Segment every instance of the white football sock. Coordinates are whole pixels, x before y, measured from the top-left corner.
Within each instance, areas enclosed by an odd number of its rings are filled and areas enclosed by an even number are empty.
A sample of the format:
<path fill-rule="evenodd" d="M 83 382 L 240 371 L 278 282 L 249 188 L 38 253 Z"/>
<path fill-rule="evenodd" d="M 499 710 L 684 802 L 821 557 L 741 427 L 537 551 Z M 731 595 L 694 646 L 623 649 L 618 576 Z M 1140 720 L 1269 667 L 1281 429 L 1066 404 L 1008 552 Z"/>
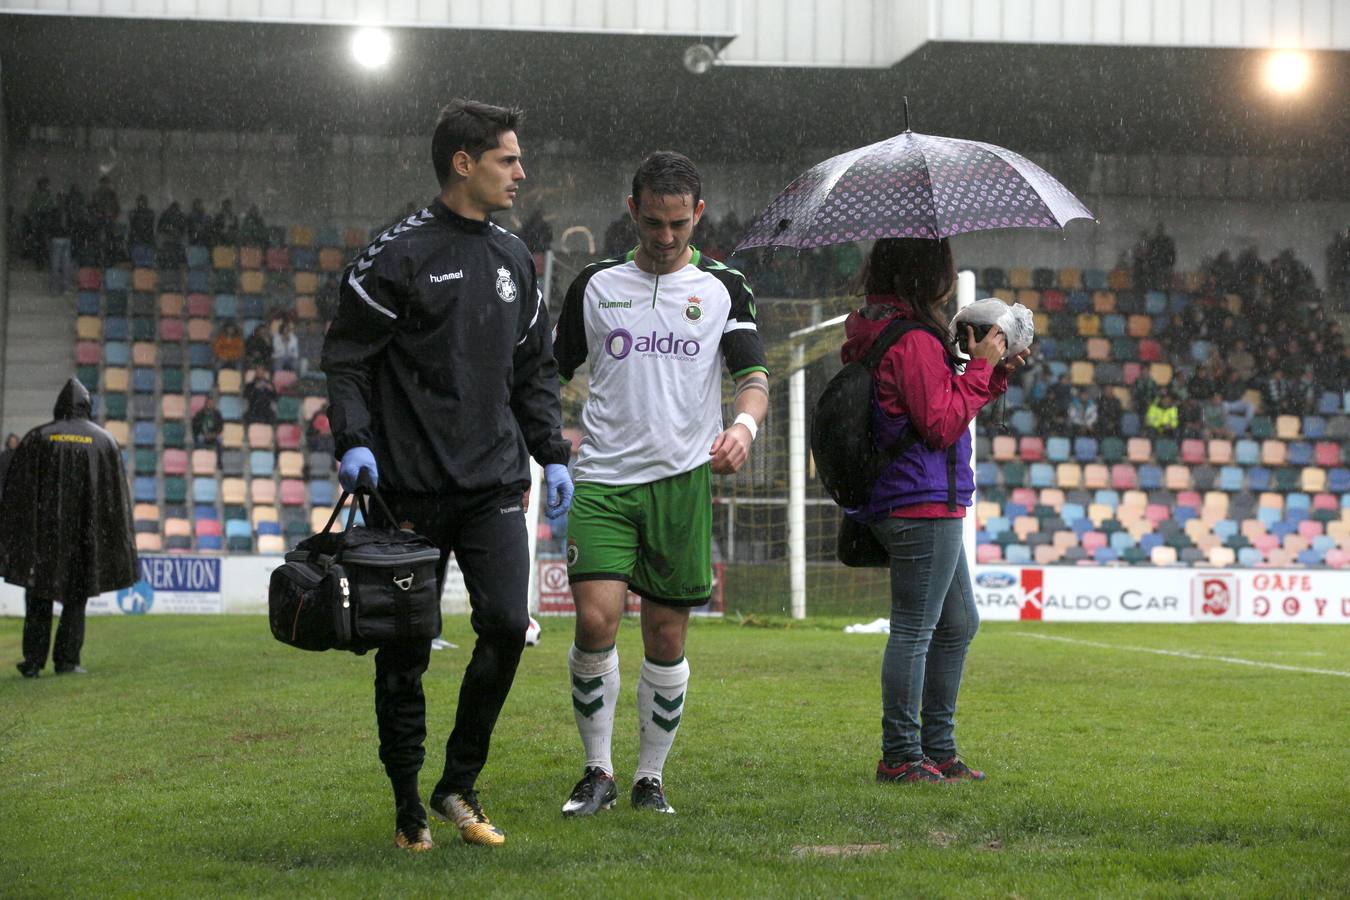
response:
<path fill-rule="evenodd" d="M 682 656 L 678 661 L 669 664 L 657 663 L 644 658 L 637 690 L 640 729 L 639 758 L 633 781 L 648 777 L 661 781 L 664 764 L 673 744 L 684 709 L 686 691 L 689 678 L 689 664 Z"/>
<path fill-rule="evenodd" d="M 613 647 L 598 651 L 583 651 L 574 644 L 570 651 L 568 663 L 570 687 L 576 722 L 587 758 L 586 766 L 599 768 L 612 776 L 614 772 L 611 753 L 611 742 L 616 705 L 620 690 L 620 678 L 617 648 Z"/>

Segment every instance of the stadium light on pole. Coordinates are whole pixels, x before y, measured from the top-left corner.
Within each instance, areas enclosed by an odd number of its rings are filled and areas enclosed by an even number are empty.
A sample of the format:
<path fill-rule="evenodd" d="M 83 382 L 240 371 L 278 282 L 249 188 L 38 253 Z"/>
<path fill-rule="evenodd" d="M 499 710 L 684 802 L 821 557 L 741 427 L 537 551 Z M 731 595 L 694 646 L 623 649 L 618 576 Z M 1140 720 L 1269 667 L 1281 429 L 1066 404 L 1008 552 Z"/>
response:
<path fill-rule="evenodd" d="M 387 64 L 392 55 L 392 41 L 388 32 L 378 28 L 361 28 L 353 34 L 350 46 L 352 55 L 357 63 L 365 68 L 373 70 L 381 68 Z"/>
<path fill-rule="evenodd" d="M 1296 51 L 1283 50 L 1272 53 L 1267 59 L 1265 67 L 1265 79 L 1267 87 L 1275 93 L 1285 95 L 1298 93 L 1305 88 L 1310 78 L 1311 66 L 1308 54 Z"/>

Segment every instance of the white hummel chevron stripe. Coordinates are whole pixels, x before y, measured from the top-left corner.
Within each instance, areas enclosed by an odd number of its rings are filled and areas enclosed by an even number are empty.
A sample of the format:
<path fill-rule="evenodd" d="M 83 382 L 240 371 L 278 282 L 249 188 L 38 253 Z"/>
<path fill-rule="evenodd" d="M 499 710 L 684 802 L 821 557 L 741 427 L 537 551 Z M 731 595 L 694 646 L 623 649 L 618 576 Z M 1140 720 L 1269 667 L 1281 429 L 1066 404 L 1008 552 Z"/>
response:
<path fill-rule="evenodd" d="M 543 307 L 542 289 L 537 288 L 537 303 L 535 312 L 526 330 L 525 336 L 520 339 L 515 346 L 521 346 L 528 338 L 531 331 L 538 320 L 540 311 Z"/>
<path fill-rule="evenodd" d="M 373 264 L 373 259 L 367 258 L 362 258 L 357 260 L 356 265 L 357 270 L 363 272 Z"/>
<path fill-rule="evenodd" d="M 397 315 L 387 308 L 372 299 L 364 289 L 359 279 L 357 279 L 355 273 L 349 273 L 348 282 L 362 300 L 376 310 L 392 319 L 397 319 Z"/>

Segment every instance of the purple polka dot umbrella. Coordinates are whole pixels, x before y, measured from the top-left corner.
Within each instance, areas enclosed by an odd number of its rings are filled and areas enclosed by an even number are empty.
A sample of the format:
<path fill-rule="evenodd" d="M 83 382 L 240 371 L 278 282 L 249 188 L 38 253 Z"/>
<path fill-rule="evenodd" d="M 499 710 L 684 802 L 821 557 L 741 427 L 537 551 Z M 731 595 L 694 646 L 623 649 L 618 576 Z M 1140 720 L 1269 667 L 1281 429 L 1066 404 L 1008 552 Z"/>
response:
<path fill-rule="evenodd" d="M 894 238 L 938 239 L 970 232 L 1018 227 L 1061 228 L 1071 219 L 1094 219 L 1092 213 L 1054 177 L 1021 155 L 991 144 L 909 132 L 827 159 L 798 177 L 759 214 L 736 245 L 735 251 L 756 247 L 780 246 L 804 249 L 846 242 Z"/>

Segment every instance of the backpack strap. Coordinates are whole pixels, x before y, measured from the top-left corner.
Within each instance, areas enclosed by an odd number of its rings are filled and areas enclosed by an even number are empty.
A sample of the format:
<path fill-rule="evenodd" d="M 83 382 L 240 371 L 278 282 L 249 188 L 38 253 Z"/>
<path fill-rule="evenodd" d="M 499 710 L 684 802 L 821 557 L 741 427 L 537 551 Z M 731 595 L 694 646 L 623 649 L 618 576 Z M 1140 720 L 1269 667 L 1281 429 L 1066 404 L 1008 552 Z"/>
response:
<path fill-rule="evenodd" d="M 896 317 L 880 334 L 859 362 L 868 368 L 875 378 L 876 369 L 884 355 L 905 334 L 914 329 L 921 329 L 933 335 L 942 341 L 943 337 L 933 328 L 910 319 Z M 920 439 L 911 423 L 896 441 L 885 450 L 887 467 L 908 450 Z M 956 444 L 948 448 L 946 456 L 947 491 L 947 508 L 953 511 L 957 510 L 956 491 L 956 469 L 957 459 Z"/>

